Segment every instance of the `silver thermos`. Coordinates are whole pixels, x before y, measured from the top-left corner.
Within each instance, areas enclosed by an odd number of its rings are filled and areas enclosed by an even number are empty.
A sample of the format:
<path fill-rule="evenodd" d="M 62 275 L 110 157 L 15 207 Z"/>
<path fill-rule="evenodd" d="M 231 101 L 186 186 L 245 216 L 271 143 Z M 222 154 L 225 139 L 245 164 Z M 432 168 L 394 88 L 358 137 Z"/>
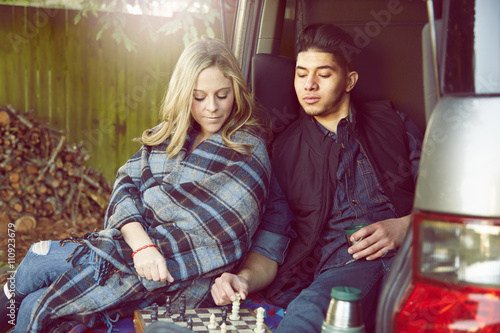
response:
<path fill-rule="evenodd" d="M 361 303 L 361 290 L 351 287 L 342 287 L 341 286 L 332 288 L 331 295 L 331 300 L 326 315 L 326 317 L 322 325 L 322 333 L 365 333 L 365 327 L 363 321 Z"/>

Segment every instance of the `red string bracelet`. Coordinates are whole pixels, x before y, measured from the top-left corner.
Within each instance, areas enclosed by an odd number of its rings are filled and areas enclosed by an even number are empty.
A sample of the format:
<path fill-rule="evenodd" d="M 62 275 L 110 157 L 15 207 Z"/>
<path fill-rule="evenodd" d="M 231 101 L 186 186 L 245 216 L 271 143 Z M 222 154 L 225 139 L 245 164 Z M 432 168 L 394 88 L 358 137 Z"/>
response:
<path fill-rule="evenodd" d="M 131 254 L 132 259 L 133 258 L 135 254 L 144 249 L 151 247 L 155 247 L 157 250 L 158 248 L 157 246 L 153 244 L 148 244 L 150 245 L 146 245 L 139 248 Z"/>

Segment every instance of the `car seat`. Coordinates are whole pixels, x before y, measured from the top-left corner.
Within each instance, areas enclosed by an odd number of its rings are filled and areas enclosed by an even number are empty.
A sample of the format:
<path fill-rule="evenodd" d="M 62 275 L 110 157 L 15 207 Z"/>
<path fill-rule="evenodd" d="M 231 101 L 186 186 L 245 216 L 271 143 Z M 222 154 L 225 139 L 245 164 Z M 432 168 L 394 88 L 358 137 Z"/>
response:
<path fill-rule="evenodd" d="M 252 60 L 251 84 L 256 102 L 266 109 L 271 121 L 273 134 L 278 134 L 283 130 L 299 116 L 300 107 L 294 89 L 295 61 L 289 58 L 277 55 L 265 54 L 256 54 Z"/>

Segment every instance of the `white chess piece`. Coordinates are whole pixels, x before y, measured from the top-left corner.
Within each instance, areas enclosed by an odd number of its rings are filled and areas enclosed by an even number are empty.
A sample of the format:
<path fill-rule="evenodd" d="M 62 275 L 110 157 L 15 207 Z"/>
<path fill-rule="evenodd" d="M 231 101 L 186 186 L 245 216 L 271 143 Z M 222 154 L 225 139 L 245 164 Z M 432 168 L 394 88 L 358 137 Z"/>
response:
<path fill-rule="evenodd" d="M 230 319 L 233 320 L 239 320 L 240 316 L 239 317 L 240 301 L 240 296 L 237 292 L 235 301 L 233 301 L 232 306 L 232 312 L 230 316 Z"/>
<path fill-rule="evenodd" d="M 257 310 L 257 314 L 256 318 L 257 318 L 256 324 L 256 328 L 254 328 L 254 332 L 257 333 L 264 333 L 265 331 L 263 324 L 264 326 L 264 308 L 260 307 Z"/>
<path fill-rule="evenodd" d="M 224 323 L 222 323 L 220 328 L 221 328 L 220 332 L 222 333 L 226 333 L 227 329 L 226 328 L 226 324 Z"/>
<path fill-rule="evenodd" d="M 212 313 L 210 317 L 210 319 L 209 323 L 207 327 L 209 328 L 207 329 L 213 329 L 217 328 L 216 318 L 214 313 Z"/>

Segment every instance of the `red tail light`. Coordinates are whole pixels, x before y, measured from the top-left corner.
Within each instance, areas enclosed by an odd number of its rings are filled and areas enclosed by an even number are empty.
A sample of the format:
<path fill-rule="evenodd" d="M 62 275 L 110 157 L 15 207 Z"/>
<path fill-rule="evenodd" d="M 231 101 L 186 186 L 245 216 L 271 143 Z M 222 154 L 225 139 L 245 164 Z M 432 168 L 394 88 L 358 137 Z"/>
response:
<path fill-rule="evenodd" d="M 500 332 L 500 219 L 493 219 L 450 216 L 420 212 L 413 214 L 413 231 L 412 282 L 406 296 L 402 301 L 394 318 L 397 333 L 463 333 L 467 332 L 496 333 Z"/>

